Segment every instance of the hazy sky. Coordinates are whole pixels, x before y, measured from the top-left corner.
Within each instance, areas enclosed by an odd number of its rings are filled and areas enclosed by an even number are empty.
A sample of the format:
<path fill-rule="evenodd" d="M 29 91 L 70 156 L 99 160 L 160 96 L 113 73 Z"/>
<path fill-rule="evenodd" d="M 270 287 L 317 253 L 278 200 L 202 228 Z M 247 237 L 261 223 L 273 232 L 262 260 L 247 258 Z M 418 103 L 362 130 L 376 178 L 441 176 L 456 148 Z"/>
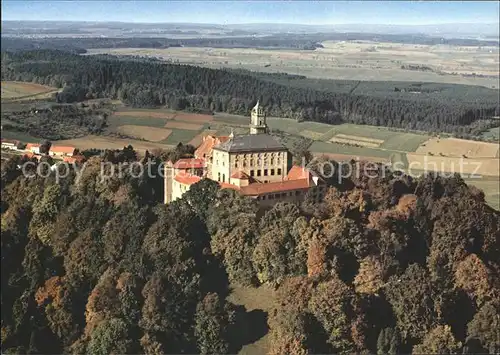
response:
<path fill-rule="evenodd" d="M 497 1 L 485 2 L 468 1 L 464 2 L 446 1 L 439 2 L 429 1 L 368 1 L 364 2 L 294 1 L 121 1 L 101 1 L 97 0 L 81 1 L 62 1 L 2 0 L 2 20 L 40 20 L 96 21 L 149 22 L 185 22 L 229 24 L 244 23 L 286 23 L 309 24 L 408 24 L 473 23 L 497 23 L 499 16 L 499 5 Z"/>

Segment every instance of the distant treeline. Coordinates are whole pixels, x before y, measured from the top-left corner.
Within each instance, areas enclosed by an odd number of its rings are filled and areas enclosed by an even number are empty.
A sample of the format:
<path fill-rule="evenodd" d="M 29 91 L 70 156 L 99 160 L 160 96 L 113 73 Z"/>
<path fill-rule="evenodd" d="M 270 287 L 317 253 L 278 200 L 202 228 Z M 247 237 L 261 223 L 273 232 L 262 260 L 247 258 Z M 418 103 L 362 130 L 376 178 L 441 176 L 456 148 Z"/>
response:
<path fill-rule="evenodd" d="M 2 80 L 14 80 L 34 82 L 52 86 L 66 88 L 56 96 L 59 102 L 76 102 L 88 99 L 108 97 L 121 100 L 128 104 L 139 107 L 165 106 L 177 110 L 206 110 L 247 115 L 258 98 L 266 108 L 268 115 L 337 124 L 346 122 L 425 131 L 448 132 L 461 136 L 474 135 L 499 124 L 488 117 L 500 115 L 497 90 L 471 86 L 434 84 L 316 80 L 281 74 L 270 75 L 240 71 L 211 69 L 185 65 L 166 64 L 152 61 L 129 61 L 110 56 L 82 56 L 61 51 L 47 50 L 2 52 Z"/>
<path fill-rule="evenodd" d="M 112 38 L 25 38 L 3 37 L 1 41 L 1 47 L 3 51 L 38 49 L 49 49 L 72 50 L 82 53 L 91 48 L 165 48 L 178 46 L 228 48 L 289 48 L 307 50 L 313 50 L 321 46 L 320 42 L 329 40 L 338 41 L 357 41 L 355 40 L 382 42 L 427 45 L 434 45 L 441 44 L 463 46 L 499 46 L 499 40 L 485 40 L 432 37 L 423 35 L 395 34 L 351 33 L 323 33 L 297 34 L 281 33 L 260 37 L 248 36 L 213 38 L 193 38 L 183 39 L 140 37 L 122 38 L 124 37 Z"/>

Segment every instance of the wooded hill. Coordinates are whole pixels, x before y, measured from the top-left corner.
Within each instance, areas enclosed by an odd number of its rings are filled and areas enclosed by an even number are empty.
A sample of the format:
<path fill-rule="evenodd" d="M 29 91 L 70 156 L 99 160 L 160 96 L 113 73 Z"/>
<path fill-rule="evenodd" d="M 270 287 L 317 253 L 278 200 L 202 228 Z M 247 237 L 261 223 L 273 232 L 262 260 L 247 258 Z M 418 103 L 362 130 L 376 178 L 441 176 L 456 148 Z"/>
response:
<path fill-rule="evenodd" d="M 47 85 L 66 88 L 56 98 L 61 102 L 73 102 L 93 98 L 105 97 L 116 98 L 135 106 L 151 107 L 164 105 L 177 110 L 207 110 L 247 115 L 258 98 L 265 106 L 270 116 L 285 117 L 336 124 L 344 122 L 400 128 L 404 129 L 455 133 L 460 136 L 478 134 L 484 130 L 498 125 L 498 121 L 491 120 L 490 117 L 499 115 L 498 90 L 458 85 L 420 84 L 381 82 L 372 83 L 336 81 L 316 81 L 296 76 L 256 74 L 242 71 L 220 70 L 184 65 L 167 64 L 156 61 L 125 60 L 110 56 L 82 56 L 61 51 L 46 50 L 14 52 L 2 52 L 2 80 L 33 81 Z"/>
<path fill-rule="evenodd" d="M 279 33 L 261 36 L 251 32 L 244 31 L 240 34 L 236 30 L 230 37 L 208 38 L 165 38 L 168 34 L 162 36 L 138 37 L 79 37 L 80 32 L 74 28 L 62 30 L 63 34 L 74 33 L 74 36 L 67 38 L 21 38 L 17 36 L 19 31 L 6 28 L 1 43 L 2 50 L 23 50 L 46 49 L 70 50 L 85 54 L 86 49 L 95 48 L 163 48 L 184 46 L 191 47 L 236 48 L 270 48 L 310 50 L 322 47 L 321 42 L 326 41 L 367 41 L 426 45 L 484 46 L 498 46 L 498 40 L 483 40 L 467 38 L 445 38 L 414 34 L 390 34 L 345 32 L 331 33 Z M 40 29 L 35 34 L 47 34 L 52 35 L 56 34 L 57 30 L 47 33 L 47 29 Z M 192 36 L 202 36 L 198 31 L 193 33 L 186 33 Z M 17 37 L 8 37 L 13 34 Z"/>
<path fill-rule="evenodd" d="M 276 307 L 266 316 L 270 331 L 269 354 L 336 353 L 340 354 L 453 353 L 498 353 L 500 244 L 499 213 L 485 205 L 483 193 L 466 185 L 459 177 L 445 179 L 431 175 L 416 180 L 391 175 L 374 179 L 348 179 L 332 184 L 323 203 L 296 205 L 280 203 L 268 211 L 259 211 L 255 201 L 220 187 L 208 179 L 194 185 L 180 200 L 168 205 L 162 205 L 162 179 L 127 174 L 104 180 L 100 179 L 101 163 L 115 164 L 136 161 L 137 156 L 131 147 L 91 157 L 78 179 L 75 171 L 57 184 L 54 171 L 47 177 L 25 178 L 16 166 L 26 161 L 17 156 L 1 166 L 1 315 L 2 353 L 30 354 L 191 353 L 213 354 L 236 353 L 242 345 L 255 340 L 254 330 L 267 324 L 255 323 L 246 310 L 227 301 L 228 284 L 255 287 L 262 283 L 278 285 Z M 143 161 L 154 171 L 165 156 L 147 154 Z M 193 152 L 192 147 L 181 146 L 167 155 L 174 160 Z"/>

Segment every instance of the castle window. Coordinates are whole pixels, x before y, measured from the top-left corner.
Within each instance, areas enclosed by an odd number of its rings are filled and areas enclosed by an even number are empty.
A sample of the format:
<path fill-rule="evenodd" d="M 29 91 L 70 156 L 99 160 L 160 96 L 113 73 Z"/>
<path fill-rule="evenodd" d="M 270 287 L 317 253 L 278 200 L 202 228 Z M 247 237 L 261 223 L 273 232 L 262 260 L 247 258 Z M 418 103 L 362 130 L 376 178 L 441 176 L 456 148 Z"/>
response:
<path fill-rule="evenodd" d="M 250 166 L 253 167 L 254 163 L 253 158 L 250 158 Z"/>
<path fill-rule="evenodd" d="M 275 169 L 271 169 L 270 172 L 271 176 L 274 176 L 275 174 Z"/>
<path fill-rule="evenodd" d="M 272 158 L 270 158 L 270 165 L 273 165 L 274 163 L 274 159 Z"/>
<path fill-rule="evenodd" d="M 218 181 L 222 180 L 221 179 L 221 174 L 219 171 L 218 176 Z"/>
<path fill-rule="evenodd" d="M 266 199 L 266 195 L 263 195 L 261 199 L 264 200 Z"/>
<path fill-rule="evenodd" d="M 280 194 L 276 194 L 274 195 L 275 199 L 279 199 L 280 198 Z"/>
<path fill-rule="evenodd" d="M 277 175 L 281 175 L 282 173 L 282 172 L 281 168 L 278 168 L 277 171 Z"/>
<path fill-rule="evenodd" d="M 255 174 L 255 171 L 253 170 L 250 171 L 250 175 L 252 178 Z"/>
<path fill-rule="evenodd" d="M 225 182 L 225 174 L 222 174 L 222 182 Z"/>
<path fill-rule="evenodd" d="M 295 194 L 297 196 L 299 196 L 301 193 L 301 191 L 296 191 Z"/>
<path fill-rule="evenodd" d="M 264 176 L 268 176 L 268 170 L 266 169 L 264 169 Z"/>
<path fill-rule="evenodd" d="M 268 197 L 268 199 L 271 199 L 269 200 L 274 199 L 274 195 L 270 194 Z"/>
<path fill-rule="evenodd" d="M 257 176 L 261 176 L 261 170 L 257 170 Z"/>

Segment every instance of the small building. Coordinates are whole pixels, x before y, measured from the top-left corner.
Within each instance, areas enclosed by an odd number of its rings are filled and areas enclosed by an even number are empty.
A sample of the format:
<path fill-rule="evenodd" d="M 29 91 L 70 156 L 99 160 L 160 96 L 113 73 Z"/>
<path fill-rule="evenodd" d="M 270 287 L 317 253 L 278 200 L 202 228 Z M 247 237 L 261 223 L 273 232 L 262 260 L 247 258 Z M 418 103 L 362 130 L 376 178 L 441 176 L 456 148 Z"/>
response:
<path fill-rule="evenodd" d="M 85 160 L 85 157 L 82 155 L 74 155 L 72 156 L 63 156 L 63 161 L 70 164 L 79 163 L 80 163 Z"/>
<path fill-rule="evenodd" d="M 25 150 L 34 154 L 40 154 L 40 144 L 38 144 L 28 143 L 25 149 Z"/>
<path fill-rule="evenodd" d="M 50 150 L 49 151 L 49 155 L 53 156 L 57 156 L 61 157 L 66 156 L 70 157 L 74 155 L 75 149 L 74 147 L 66 146 L 51 146 Z"/>
<path fill-rule="evenodd" d="M 16 140 L 1 139 L 1 148 L 3 148 L 13 150 L 17 150 L 17 146 L 18 146 L 20 142 Z"/>

